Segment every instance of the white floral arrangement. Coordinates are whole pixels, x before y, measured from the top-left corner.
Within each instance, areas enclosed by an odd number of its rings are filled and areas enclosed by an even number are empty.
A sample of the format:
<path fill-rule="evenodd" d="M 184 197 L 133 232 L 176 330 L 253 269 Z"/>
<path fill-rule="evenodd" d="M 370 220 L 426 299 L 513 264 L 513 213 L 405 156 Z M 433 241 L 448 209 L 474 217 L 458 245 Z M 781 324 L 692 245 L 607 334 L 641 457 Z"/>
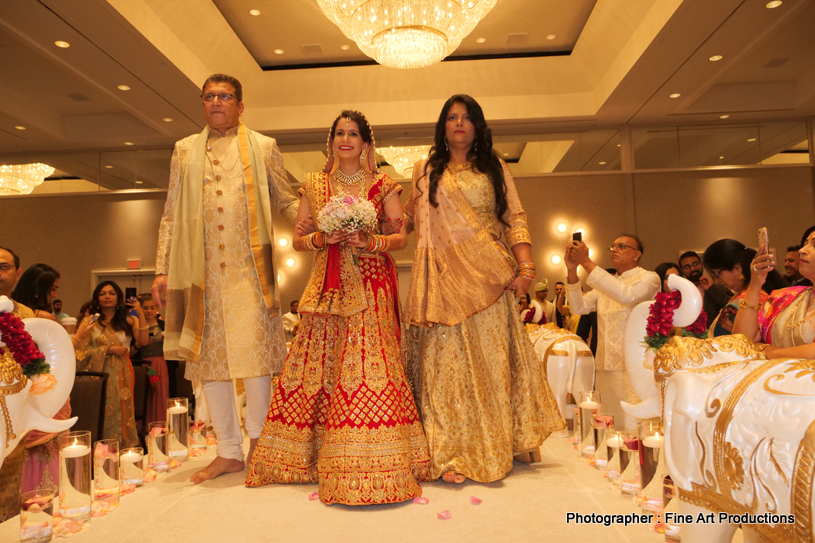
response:
<path fill-rule="evenodd" d="M 374 231 L 377 226 L 377 215 L 373 204 L 368 200 L 349 195 L 338 195 L 331 198 L 319 214 L 317 218 L 317 225 L 320 231 L 330 234 L 339 231 L 352 232 L 358 230 Z"/>

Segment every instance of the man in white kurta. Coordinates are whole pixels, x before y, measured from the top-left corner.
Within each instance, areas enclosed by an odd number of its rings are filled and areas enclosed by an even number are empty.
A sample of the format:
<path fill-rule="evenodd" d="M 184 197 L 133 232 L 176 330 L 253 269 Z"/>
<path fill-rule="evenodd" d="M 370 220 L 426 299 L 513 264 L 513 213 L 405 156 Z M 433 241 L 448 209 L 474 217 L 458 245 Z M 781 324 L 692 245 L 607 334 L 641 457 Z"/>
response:
<path fill-rule="evenodd" d="M 187 361 L 185 376 L 192 381 L 200 381 L 218 440 L 216 460 L 205 469 L 193 475 L 191 481 L 198 483 L 224 473 L 245 469 L 239 416 L 234 403 L 233 379 L 242 379 L 246 390 L 247 410 L 245 428 L 251 440 L 250 454 L 260 434 L 270 401 L 271 389 L 270 374 L 280 372 L 286 356 L 285 338 L 279 308 L 269 307 L 264 301 L 263 288 L 273 291 L 275 285 L 262 285 L 252 250 L 250 236 L 250 208 L 237 136 L 240 115 L 243 111 L 241 83 L 227 76 L 217 75 L 209 78 L 203 88 L 204 107 L 209 129 L 203 171 L 204 284 L 203 307 L 204 318 L 198 359 Z M 172 160 L 168 197 L 160 227 L 156 270 L 157 276 L 152 290 L 155 299 L 166 289 L 175 217 L 180 189 L 191 148 L 201 135 L 194 135 L 177 142 Z M 289 184 L 280 152 L 274 139 L 248 131 L 260 147 L 268 182 L 270 201 L 289 222 L 294 222 L 298 208 L 298 200 Z"/>
<path fill-rule="evenodd" d="M 623 235 L 615 240 L 611 248 L 611 262 L 617 271 L 617 275 L 611 275 L 592 261 L 588 254 L 588 247 L 582 242 L 574 241 L 568 246 L 565 260 L 567 268 L 566 296 L 573 314 L 584 315 L 596 310 L 599 330 L 595 364 L 597 373 L 595 389 L 601 393 L 602 411 L 613 414 L 617 428 L 636 429 L 636 419 L 625 414 L 620 404 L 621 400 L 636 404 L 639 400 L 631 385 L 625 370 L 624 345 L 625 329 L 632 309 L 641 302 L 652 300 L 660 289 L 660 280 L 656 273 L 647 271 L 638 266 L 643 250 L 641 242 L 635 236 Z M 583 295 L 577 273 L 577 266 L 582 266 L 588 274 L 586 284 L 594 290 Z"/>

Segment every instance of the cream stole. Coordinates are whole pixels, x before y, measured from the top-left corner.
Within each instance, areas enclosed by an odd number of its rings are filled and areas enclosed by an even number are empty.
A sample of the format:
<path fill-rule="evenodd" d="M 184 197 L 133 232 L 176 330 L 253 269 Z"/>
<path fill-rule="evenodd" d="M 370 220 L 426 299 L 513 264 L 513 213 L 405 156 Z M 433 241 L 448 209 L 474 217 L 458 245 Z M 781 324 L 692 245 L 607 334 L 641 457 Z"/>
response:
<path fill-rule="evenodd" d="M 417 242 L 406 308 L 407 324 L 429 326 L 434 324 L 455 325 L 495 303 L 515 276 L 513 260 L 480 222 L 477 214 L 459 187 L 454 176 L 447 169 L 440 180 L 436 194 L 437 207 L 432 207 L 428 197 L 429 169 L 426 161 L 415 165 L 411 198 L 416 198 L 414 219 Z"/>

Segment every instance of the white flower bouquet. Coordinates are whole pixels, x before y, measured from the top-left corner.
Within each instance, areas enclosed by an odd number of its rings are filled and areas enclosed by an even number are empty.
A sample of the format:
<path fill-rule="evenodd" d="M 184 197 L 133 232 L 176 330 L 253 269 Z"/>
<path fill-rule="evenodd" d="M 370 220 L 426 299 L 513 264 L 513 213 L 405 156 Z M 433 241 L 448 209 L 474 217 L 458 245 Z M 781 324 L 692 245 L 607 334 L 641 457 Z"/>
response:
<path fill-rule="evenodd" d="M 320 230 L 328 234 L 340 231 L 352 232 L 358 230 L 365 230 L 374 231 L 377 226 L 377 220 L 376 211 L 372 203 L 365 199 L 349 195 L 338 195 L 331 198 L 319 214 L 317 218 L 317 225 Z"/>

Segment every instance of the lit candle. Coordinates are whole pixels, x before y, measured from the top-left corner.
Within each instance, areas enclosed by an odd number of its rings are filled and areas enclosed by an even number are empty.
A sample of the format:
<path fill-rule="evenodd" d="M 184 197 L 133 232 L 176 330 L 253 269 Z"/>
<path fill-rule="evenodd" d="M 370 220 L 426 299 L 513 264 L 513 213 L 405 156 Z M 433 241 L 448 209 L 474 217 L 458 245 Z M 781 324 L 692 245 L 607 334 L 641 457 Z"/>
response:
<path fill-rule="evenodd" d="M 128 451 L 120 455 L 120 461 L 133 463 L 138 462 L 143 458 L 143 455 L 137 452 L 132 450 L 128 450 Z"/>
<path fill-rule="evenodd" d="M 644 446 L 657 449 L 658 448 L 662 448 L 664 444 L 664 437 L 660 435 L 657 431 L 656 435 L 643 438 L 642 442 Z"/>
<path fill-rule="evenodd" d="M 623 443 L 623 438 L 618 432 L 617 434 L 607 439 L 606 443 L 608 447 L 617 448 L 622 447 Z"/>
<path fill-rule="evenodd" d="M 83 456 L 90 453 L 90 448 L 86 445 L 78 443 L 78 440 L 75 440 L 74 444 L 64 448 L 59 452 L 65 458 L 75 458 Z"/>
<path fill-rule="evenodd" d="M 600 405 L 599 403 L 591 400 L 587 400 L 580 403 L 580 407 L 584 409 L 590 409 L 592 410 L 597 409 L 601 406 Z"/>
<path fill-rule="evenodd" d="M 170 414 L 176 414 L 174 415 L 186 413 L 188 412 L 188 408 L 182 405 L 176 404 L 176 405 L 167 409 L 167 413 Z"/>

